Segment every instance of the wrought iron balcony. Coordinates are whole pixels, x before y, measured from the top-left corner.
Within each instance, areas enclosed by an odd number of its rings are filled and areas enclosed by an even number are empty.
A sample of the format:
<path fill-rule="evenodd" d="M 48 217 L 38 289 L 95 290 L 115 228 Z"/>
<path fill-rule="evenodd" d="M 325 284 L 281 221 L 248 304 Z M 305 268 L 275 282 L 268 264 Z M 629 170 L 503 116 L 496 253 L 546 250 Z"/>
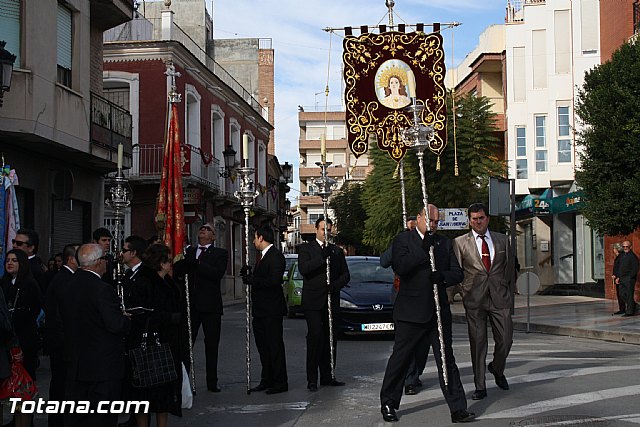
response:
<path fill-rule="evenodd" d="M 124 153 L 130 157 L 132 153 L 132 116 L 127 110 L 96 94 L 91 91 L 91 143 L 100 145 L 113 151 L 117 151 L 118 144 L 122 142 L 124 149 Z"/>

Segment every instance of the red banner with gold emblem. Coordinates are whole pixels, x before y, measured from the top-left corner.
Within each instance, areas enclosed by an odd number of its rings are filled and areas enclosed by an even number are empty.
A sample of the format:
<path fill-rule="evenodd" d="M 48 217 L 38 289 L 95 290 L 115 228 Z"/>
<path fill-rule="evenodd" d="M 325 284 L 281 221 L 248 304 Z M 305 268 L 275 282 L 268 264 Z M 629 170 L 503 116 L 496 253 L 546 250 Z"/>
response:
<path fill-rule="evenodd" d="M 185 238 L 185 229 L 182 182 L 182 151 L 180 143 L 180 137 L 178 119 L 178 106 L 173 102 L 170 113 L 168 135 L 164 148 L 164 155 L 156 217 L 156 223 L 164 224 L 164 235 L 160 237 L 170 250 L 174 262 L 182 256 Z"/>
<path fill-rule="evenodd" d="M 427 34 L 419 31 L 410 33 L 394 32 L 384 32 L 379 34 L 365 33 L 358 36 L 345 36 L 343 47 L 346 115 L 349 147 L 357 158 L 367 151 L 370 137 L 376 136 L 379 150 L 387 151 L 394 160 L 399 161 L 403 158 L 408 148 L 401 136 L 401 130 L 414 124 L 413 115 L 403 109 L 411 103 L 411 98 L 415 96 L 417 104 L 425 106 L 418 122 L 434 128 L 434 137 L 429 143 L 429 149 L 439 156 L 446 146 L 445 62 L 442 36 L 438 33 Z"/>

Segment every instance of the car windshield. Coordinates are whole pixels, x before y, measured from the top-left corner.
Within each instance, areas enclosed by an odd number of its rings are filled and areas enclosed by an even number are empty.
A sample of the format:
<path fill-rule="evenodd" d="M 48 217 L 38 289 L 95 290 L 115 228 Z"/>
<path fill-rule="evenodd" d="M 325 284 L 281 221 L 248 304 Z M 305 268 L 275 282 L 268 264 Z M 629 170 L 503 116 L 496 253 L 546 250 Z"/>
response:
<path fill-rule="evenodd" d="M 375 260 L 347 260 L 350 276 L 350 283 L 359 283 L 363 282 L 380 283 L 386 283 L 393 284 L 394 280 L 394 274 L 391 268 L 385 268 L 381 267 L 377 259 Z"/>
<path fill-rule="evenodd" d="M 285 257 L 285 261 L 286 265 L 285 272 L 288 272 L 292 264 L 293 265 L 297 260 L 297 258 L 295 257 Z"/>

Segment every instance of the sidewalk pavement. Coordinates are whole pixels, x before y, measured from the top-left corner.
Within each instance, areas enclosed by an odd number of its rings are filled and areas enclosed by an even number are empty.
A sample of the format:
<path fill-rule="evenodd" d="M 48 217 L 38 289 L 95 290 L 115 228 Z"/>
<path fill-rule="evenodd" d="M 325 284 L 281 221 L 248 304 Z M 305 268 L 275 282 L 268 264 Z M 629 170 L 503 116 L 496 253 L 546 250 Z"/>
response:
<path fill-rule="evenodd" d="M 596 339 L 640 345 L 640 314 L 632 317 L 624 317 L 612 314 L 618 310 L 617 301 L 600 298 L 594 298 L 578 296 L 564 296 L 534 295 L 530 296 L 528 310 L 527 303 L 527 296 L 516 295 L 514 320 L 514 330 Z M 466 323 L 463 305 L 458 294 L 455 304 L 451 305 L 454 323 Z"/>

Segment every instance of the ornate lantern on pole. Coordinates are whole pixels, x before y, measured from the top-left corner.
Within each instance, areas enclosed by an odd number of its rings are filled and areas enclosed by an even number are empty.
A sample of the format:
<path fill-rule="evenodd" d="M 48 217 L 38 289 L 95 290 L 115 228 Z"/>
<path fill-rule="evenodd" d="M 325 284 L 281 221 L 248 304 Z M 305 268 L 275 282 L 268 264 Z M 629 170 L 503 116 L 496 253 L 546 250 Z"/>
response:
<path fill-rule="evenodd" d="M 4 92 L 9 92 L 11 84 L 11 82 L 13 67 L 16 58 L 17 57 L 5 49 L 6 41 L 0 41 L 0 107 L 2 107 L 3 102 L 3 98 Z"/>

